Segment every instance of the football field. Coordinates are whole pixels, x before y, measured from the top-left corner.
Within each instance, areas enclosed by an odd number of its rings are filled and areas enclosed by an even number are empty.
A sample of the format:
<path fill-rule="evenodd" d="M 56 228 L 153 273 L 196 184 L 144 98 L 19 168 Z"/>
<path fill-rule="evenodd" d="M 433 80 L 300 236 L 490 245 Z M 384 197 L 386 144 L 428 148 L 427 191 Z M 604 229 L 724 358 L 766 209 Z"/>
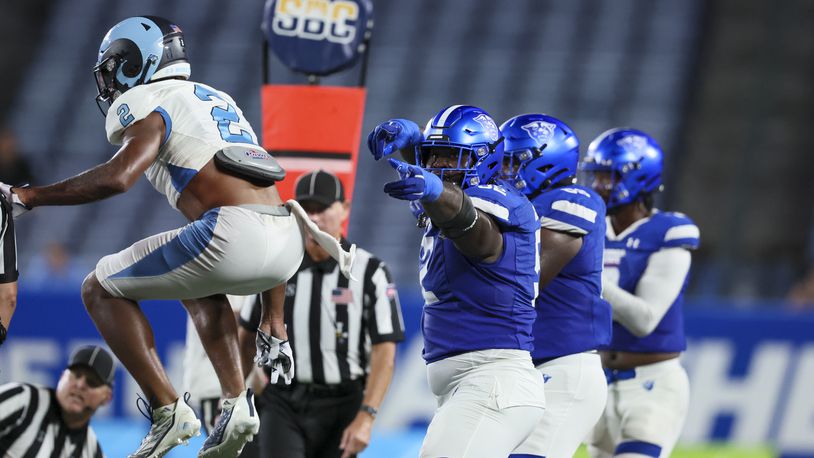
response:
<path fill-rule="evenodd" d="M 772 458 L 777 455 L 768 447 L 741 448 L 725 445 L 702 445 L 698 446 L 680 446 L 671 454 L 671 458 Z M 590 458 L 584 446 L 573 456 L 576 458 Z"/>

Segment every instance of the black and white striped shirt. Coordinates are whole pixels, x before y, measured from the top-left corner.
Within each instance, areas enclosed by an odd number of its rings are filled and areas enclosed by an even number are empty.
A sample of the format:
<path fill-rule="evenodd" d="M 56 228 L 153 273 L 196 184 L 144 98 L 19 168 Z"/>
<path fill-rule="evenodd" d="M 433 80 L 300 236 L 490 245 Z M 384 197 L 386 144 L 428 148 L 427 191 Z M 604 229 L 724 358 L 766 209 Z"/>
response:
<path fill-rule="evenodd" d="M 89 426 L 74 430 L 69 429 L 63 422 L 59 404 L 53 389 L 18 383 L 0 384 L 0 456 L 8 458 L 40 458 L 47 457 L 70 458 L 98 458 L 104 456 L 93 431 Z"/>
<path fill-rule="evenodd" d="M 16 281 L 18 277 L 17 255 L 16 248 L 16 237 L 12 209 L 11 205 L 5 198 L 0 196 L 0 206 L 2 206 L 2 211 L 0 211 L 0 283 L 8 283 Z"/>
<path fill-rule="evenodd" d="M 352 273 L 356 281 L 344 277 L 339 271 L 336 261 L 330 258 L 317 264 L 306 255 L 297 274 L 289 280 L 286 288 L 285 321 L 295 360 L 295 380 L 302 383 L 334 384 L 359 379 L 367 374 L 371 345 L 383 342 L 398 342 L 404 339 L 404 329 L 398 295 L 387 266 L 367 251 L 357 247 Z M 251 307 L 244 307 L 241 312 L 241 324 L 252 332 L 258 328 L 260 314 L 260 304 L 258 299 Z M 342 240 L 343 247 L 349 250 L 349 242 Z"/>

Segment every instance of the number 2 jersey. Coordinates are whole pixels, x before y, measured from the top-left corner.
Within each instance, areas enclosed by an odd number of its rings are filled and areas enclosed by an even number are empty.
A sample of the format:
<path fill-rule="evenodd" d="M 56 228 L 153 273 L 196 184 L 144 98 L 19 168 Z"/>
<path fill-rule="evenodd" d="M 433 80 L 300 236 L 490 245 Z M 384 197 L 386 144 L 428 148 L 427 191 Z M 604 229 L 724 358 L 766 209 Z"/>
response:
<path fill-rule="evenodd" d="M 686 215 L 675 212 L 661 212 L 655 210 L 651 216 L 638 221 L 619 234 L 615 234 L 609 219 L 607 223 L 604 263 L 606 281 L 615 281 L 620 288 L 634 295 L 638 284 L 648 266 L 650 256 L 662 249 L 680 248 L 693 250 L 698 247 L 700 234 L 697 226 Z M 679 293 L 653 332 L 644 337 L 637 337 L 615 320 L 613 324 L 613 335 L 609 350 L 646 353 L 661 352 L 679 352 L 686 349 L 683 313 L 684 292 L 689 278 L 688 272 Z"/>
<path fill-rule="evenodd" d="M 574 235 L 582 238 L 582 246 L 578 252 L 540 292 L 536 302 L 537 316 L 534 326 L 534 349 L 532 356 L 536 364 L 559 357 L 596 349 L 610 342 L 612 322 L 611 306 L 601 297 L 601 289 L 605 235 L 605 205 L 600 196 L 590 189 L 575 184 L 549 190 L 534 198 L 533 203 L 543 229 Z"/>
<path fill-rule="evenodd" d="M 106 119 L 106 129 L 108 140 L 115 145 L 121 144 L 124 130 L 153 112 L 158 112 L 164 119 L 166 131 L 156 160 L 144 173 L 154 188 L 166 196 L 173 209 L 181 193 L 202 167 L 212 159 L 216 152 L 228 146 L 245 145 L 252 154 L 264 155 L 268 153 L 258 146 L 257 137 L 241 111 L 229 95 L 203 84 L 184 80 L 171 79 L 137 86 L 118 96 L 109 109 Z"/>
<path fill-rule="evenodd" d="M 458 250 L 450 240 L 442 236 L 438 229 L 429 224 L 424 235 L 419 256 L 421 285 L 425 302 L 421 320 L 424 343 L 423 357 L 428 364 L 460 353 L 489 349 L 515 349 L 532 351 L 532 325 L 535 318 L 534 302 L 539 281 L 539 225 L 533 206 L 523 195 L 511 188 L 498 185 L 484 185 L 465 189 L 475 208 L 491 216 L 501 230 L 503 239 L 503 252 L 497 260 L 490 263 L 468 258 Z"/>

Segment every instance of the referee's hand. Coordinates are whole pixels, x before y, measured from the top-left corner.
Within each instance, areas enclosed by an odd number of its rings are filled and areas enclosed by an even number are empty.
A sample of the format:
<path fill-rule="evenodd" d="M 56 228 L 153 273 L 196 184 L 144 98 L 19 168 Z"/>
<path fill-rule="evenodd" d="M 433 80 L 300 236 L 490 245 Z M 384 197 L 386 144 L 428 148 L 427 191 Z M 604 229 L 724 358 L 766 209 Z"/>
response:
<path fill-rule="evenodd" d="M 368 445 L 370 441 L 373 422 L 373 417 L 366 412 L 359 411 L 352 423 L 344 430 L 339 448 L 343 451 L 341 458 L 349 458 L 363 451 Z"/>

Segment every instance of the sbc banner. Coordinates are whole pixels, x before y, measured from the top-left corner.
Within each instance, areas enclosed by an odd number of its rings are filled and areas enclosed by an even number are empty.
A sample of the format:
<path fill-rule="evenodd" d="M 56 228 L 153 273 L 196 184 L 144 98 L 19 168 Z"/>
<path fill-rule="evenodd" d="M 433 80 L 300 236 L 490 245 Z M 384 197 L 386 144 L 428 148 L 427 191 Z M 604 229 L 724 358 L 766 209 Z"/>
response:
<path fill-rule="evenodd" d="M 366 89 L 357 87 L 313 86 L 297 85 L 265 85 L 262 89 L 262 125 L 263 137 L 262 146 L 274 156 L 286 171 L 286 179 L 276 184 L 283 200 L 294 197 L 294 185 L 298 177 L 313 170 L 322 169 L 332 172 L 342 180 L 347 196 L 352 196 L 364 110 Z"/>
<path fill-rule="evenodd" d="M 284 65 L 294 71 L 310 75 L 325 76 L 351 67 L 366 50 L 367 42 L 373 26 L 373 10 L 371 0 L 268 0 L 265 6 L 264 18 L 262 26 L 266 39 L 271 49 Z"/>

